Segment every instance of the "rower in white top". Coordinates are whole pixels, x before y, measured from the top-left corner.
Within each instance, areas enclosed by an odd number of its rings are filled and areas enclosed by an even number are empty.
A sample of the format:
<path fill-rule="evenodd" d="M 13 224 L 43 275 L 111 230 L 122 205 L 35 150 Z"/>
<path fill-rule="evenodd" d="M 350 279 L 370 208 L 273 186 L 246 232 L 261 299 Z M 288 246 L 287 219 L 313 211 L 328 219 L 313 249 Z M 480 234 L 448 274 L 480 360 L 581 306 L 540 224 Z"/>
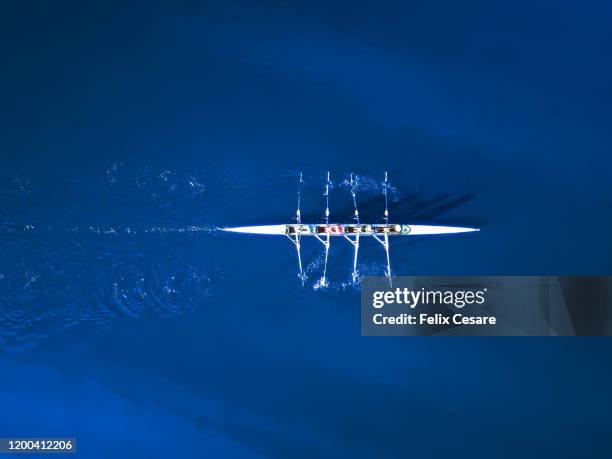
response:
<path fill-rule="evenodd" d="M 385 275 L 391 283 L 391 269 L 389 249 L 389 236 L 407 236 L 463 233 L 479 231 L 479 228 L 423 225 L 389 224 L 388 196 L 389 190 L 388 174 L 385 172 L 382 188 L 385 199 L 385 208 L 383 216 L 384 224 L 364 224 L 360 222 L 357 200 L 358 184 L 351 173 L 349 184 L 354 207 L 354 224 L 340 224 L 330 223 L 329 197 L 331 186 L 330 172 L 328 172 L 323 194 L 326 204 L 323 224 L 303 224 L 301 220 L 301 195 L 303 183 L 303 174 L 299 175 L 297 206 L 295 224 L 266 225 L 256 226 L 224 228 L 224 231 L 263 235 L 284 235 L 290 239 L 296 247 L 298 260 L 299 277 L 304 285 L 307 277 L 303 267 L 301 253 L 301 237 L 306 236 L 313 236 L 323 244 L 325 252 L 323 272 L 318 284 L 322 286 L 328 286 L 327 267 L 332 236 L 342 236 L 350 242 L 354 247 L 352 279 L 356 283 L 359 279 L 357 268 L 358 255 L 361 236 L 371 236 L 383 246 L 386 256 L 386 266 Z"/>

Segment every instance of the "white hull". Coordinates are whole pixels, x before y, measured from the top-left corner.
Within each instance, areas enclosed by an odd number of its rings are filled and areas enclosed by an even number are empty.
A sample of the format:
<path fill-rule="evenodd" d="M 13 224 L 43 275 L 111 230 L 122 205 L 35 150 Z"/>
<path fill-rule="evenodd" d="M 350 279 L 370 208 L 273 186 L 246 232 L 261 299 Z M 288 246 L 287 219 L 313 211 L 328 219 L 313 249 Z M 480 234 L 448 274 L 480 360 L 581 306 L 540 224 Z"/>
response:
<path fill-rule="evenodd" d="M 322 275 L 316 284 L 317 288 L 328 286 L 327 268 L 332 236 L 341 236 L 349 242 L 354 248 L 352 277 L 355 284 L 360 278 L 358 270 L 358 255 L 361 236 L 367 236 L 381 244 L 385 252 L 386 258 L 386 268 L 385 275 L 391 284 L 390 236 L 445 235 L 480 231 L 476 228 L 428 225 L 406 225 L 389 223 L 388 195 L 389 185 L 387 172 L 381 185 L 385 201 L 385 207 L 382 219 L 383 224 L 365 224 L 360 221 L 357 203 L 358 180 L 351 173 L 349 185 L 354 209 L 353 223 L 330 223 L 330 215 L 329 200 L 332 183 L 328 171 L 323 193 L 325 200 L 325 211 L 323 223 L 315 224 L 308 224 L 302 223 L 301 209 L 301 197 L 303 178 L 301 172 L 298 183 L 297 206 L 294 223 L 288 224 L 235 227 L 223 228 L 223 231 L 243 234 L 285 236 L 294 244 L 297 252 L 299 275 L 303 286 L 308 275 L 303 267 L 301 252 L 301 241 L 303 236 L 311 236 L 320 242 L 324 248 L 324 261 Z"/>
<path fill-rule="evenodd" d="M 420 225 L 408 225 L 410 229 L 409 235 L 425 235 L 446 234 L 450 234 L 472 232 L 476 232 L 481 230 L 477 228 L 465 227 L 437 226 Z"/>
<path fill-rule="evenodd" d="M 247 226 L 243 227 L 223 228 L 223 232 L 224 231 L 239 233 L 251 234 L 268 235 L 284 235 L 286 232 L 286 225 L 265 225 L 261 226 Z"/>
<path fill-rule="evenodd" d="M 386 233 L 390 236 L 397 236 L 406 235 L 410 236 L 419 235 L 429 235 L 452 234 L 472 232 L 479 231 L 479 228 L 425 225 L 401 225 L 401 232 L 393 233 L 395 232 L 380 231 L 380 233 Z M 260 226 L 251 226 L 223 228 L 223 231 L 246 234 L 267 235 L 285 235 L 290 234 L 287 229 L 296 225 L 262 225 Z M 303 225 L 303 227 L 312 228 L 326 226 L 332 228 L 349 228 L 356 225 L 349 225 L 331 224 L 329 225 Z M 341 231 L 336 232 L 332 231 L 325 231 L 317 233 L 332 236 L 343 236 L 349 232 Z M 315 231 L 301 231 L 300 236 L 315 236 Z M 371 236 L 376 233 L 373 231 L 361 231 L 360 236 Z M 399 225 L 371 225 L 374 229 L 397 226 Z"/>

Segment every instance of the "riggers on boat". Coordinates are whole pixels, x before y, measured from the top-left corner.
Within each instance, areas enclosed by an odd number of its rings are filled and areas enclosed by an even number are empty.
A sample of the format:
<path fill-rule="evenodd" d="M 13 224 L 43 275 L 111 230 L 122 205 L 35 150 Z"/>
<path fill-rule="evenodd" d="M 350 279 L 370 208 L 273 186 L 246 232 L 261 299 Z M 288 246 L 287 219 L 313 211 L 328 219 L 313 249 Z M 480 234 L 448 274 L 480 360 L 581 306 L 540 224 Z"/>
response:
<path fill-rule="evenodd" d="M 381 234 L 386 233 L 390 235 L 407 235 L 410 231 L 410 226 L 406 225 L 392 224 L 387 225 L 383 224 L 378 225 L 360 224 L 333 224 L 327 225 L 321 224 L 317 225 L 295 224 L 286 224 L 284 230 L 286 235 L 292 235 L 299 234 L 303 236 L 317 234 L 327 234 L 339 236 L 346 234 L 360 234 L 366 236 L 370 236 L 374 234 Z"/>
<path fill-rule="evenodd" d="M 326 205 L 323 223 L 317 224 L 303 224 L 301 220 L 301 194 L 303 179 L 301 172 L 298 184 L 298 191 L 297 208 L 294 223 L 287 224 L 224 228 L 225 231 L 241 233 L 264 235 L 283 235 L 289 238 L 295 245 L 298 258 L 299 276 L 303 284 L 307 278 L 303 270 L 301 255 L 301 238 L 305 236 L 313 236 L 323 244 L 325 249 L 325 258 L 320 285 L 324 286 L 328 284 L 326 273 L 330 247 L 330 237 L 335 236 L 342 236 L 354 246 L 353 270 L 352 274 L 354 282 L 358 280 L 357 264 L 360 236 L 370 236 L 381 244 L 385 251 L 387 264 L 385 274 L 391 283 L 391 270 L 389 250 L 389 236 L 411 236 L 461 233 L 479 231 L 479 228 L 424 225 L 394 224 L 389 223 L 388 196 L 389 185 L 387 171 L 382 182 L 382 188 L 385 200 L 385 210 L 380 224 L 364 224 L 360 223 L 357 201 L 357 185 L 352 173 L 349 182 L 351 195 L 354 206 L 354 223 L 349 224 L 337 223 L 330 223 L 329 192 L 331 187 L 330 175 L 328 171 L 323 194 L 325 198 Z"/>

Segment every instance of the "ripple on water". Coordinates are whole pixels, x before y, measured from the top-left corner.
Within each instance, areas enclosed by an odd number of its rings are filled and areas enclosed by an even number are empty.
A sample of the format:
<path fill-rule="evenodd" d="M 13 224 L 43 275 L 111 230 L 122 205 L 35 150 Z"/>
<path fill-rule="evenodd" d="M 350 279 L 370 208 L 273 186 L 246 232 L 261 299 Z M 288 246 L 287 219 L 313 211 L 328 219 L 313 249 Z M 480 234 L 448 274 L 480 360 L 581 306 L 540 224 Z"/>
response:
<path fill-rule="evenodd" d="M 0 240 L 0 320 L 3 325 L 0 329 L 0 347 L 6 350 L 16 350 L 33 346 L 59 331 L 82 325 L 97 326 L 127 318 L 152 317 L 165 318 L 200 308 L 209 300 L 216 272 L 210 265 L 203 252 L 186 248 L 194 244 L 193 231 L 171 231 L 135 234 L 82 231 L 78 232 L 49 231 L 33 233 L 22 232 Z"/>

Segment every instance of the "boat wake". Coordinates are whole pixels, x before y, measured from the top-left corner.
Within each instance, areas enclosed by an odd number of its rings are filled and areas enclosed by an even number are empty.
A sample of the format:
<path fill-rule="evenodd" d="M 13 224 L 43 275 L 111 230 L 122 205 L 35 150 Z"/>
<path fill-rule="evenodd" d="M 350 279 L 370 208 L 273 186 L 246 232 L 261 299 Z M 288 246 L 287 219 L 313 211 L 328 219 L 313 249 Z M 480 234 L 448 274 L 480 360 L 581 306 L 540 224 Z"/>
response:
<path fill-rule="evenodd" d="M 78 179 L 74 177 L 28 177 L 22 173 L 0 180 L 0 203 L 2 210 L 0 231 L 0 350 L 12 353 L 27 349 L 60 332 L 77 327 L 98 327 L 120 320 L 139 318 L 166 318 L 205 307 L 214 293 L 216 281 L 222 277 L 221 270 L 209 260 L 216 258 L 214 241 L 201 235 L 214 236 L 220 228 L 202 222 L 207 205 L 213 205 L 199 174 L 179 174 L 168 171 L 154 172 L 150 169 L 134 175 L 118 162 L 96 179 Z"/>
<path fill-rule="evenodd" d="M 0 320 L 3 325 L 0 329 L 0 348 L 10 352 L 34 346 L 46 338 L 64 330 L 80 326 L 100 326 L 117 320 L 139 318 L 167 318 L 206 306 L 214 292 L 215 280 L 221 277 L 220 271 L 213 266 L 206 255 L 188 248 L 194 240 L 180 231 L 147 232 L 135 238 L 133 233 L 98 231 L 65 234 L 60 233 L 42 238 L 36 233 L 23 233 L 18 237 L 4 238 L 0 246 Z M 159 248 L 168 243 L 170 250 Z"/>

